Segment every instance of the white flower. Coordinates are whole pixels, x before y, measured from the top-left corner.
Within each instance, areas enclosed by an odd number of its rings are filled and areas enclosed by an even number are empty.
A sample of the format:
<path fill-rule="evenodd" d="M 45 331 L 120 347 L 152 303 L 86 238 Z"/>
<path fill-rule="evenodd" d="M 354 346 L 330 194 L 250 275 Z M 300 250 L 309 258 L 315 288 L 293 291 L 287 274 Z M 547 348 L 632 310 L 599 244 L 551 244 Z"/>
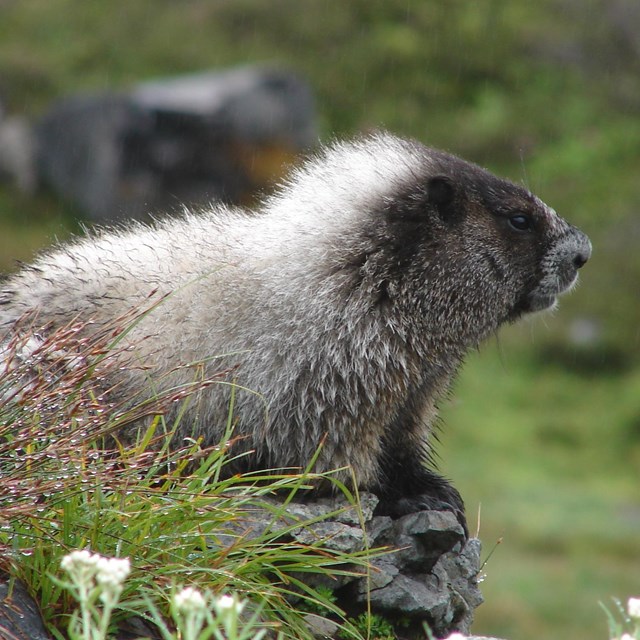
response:
<path fill-rule="evenodd" d="M 115 558 L 99 557 L 97 564 L 96 582 L 101 585 L 112 587 L 120 587 L 124 582 L 130 572 L 130 562 L 128 558 L 121 559 Z"/>
<path fill-rule="evenodd" d="M 244 607 L 244 603 L 239 601 L 236 596 L 223 595 L 214 602 L 214 606 L 218 615 L 224 618 L 225 617 L 231 614 L 239 615 Z"/>
<path fill-rule="evenodd" d="M 456 632 L 454 632 L 454 633 L 447 637 L 446 640 L 466 640 L 466 636 L 460 633 Z"/>
<path fill-rule="evenodd" d="M 88 566 L 93 564 L 93 555 L 88 550 L 84 549 L 82 550 L 75 550 L 64 556 L 61 561 L 61 568 L 68 572 L 78 566 Z"/>
<path fill-rule="evenodd" d="M 640 620 L 640 598 L 629 598 L 627 608 L 628 613 L 630 617 Z"/>
<path fill-rule="evenodd" d="M 635 640 L 635 638 L 630 634 L 626 633 L 622 635 L 619 640 Z"/>
<path fill-rule="evenodd" d="M 231 609 L 235 606 L 235 602 L 233 597 L 228 595 L 223 595 L 216 601 L 216 605 L 218 609 L 223 610 Z"/>
<path fill-rule="evenodd" d="M 179 612 L 186 613 L 205 610 L 206 606 L 205 600 L 200 591 L 192 587 L 185 587 L 179 593 L 174 596 L 174 603 Z"/>
<path fill-rule="evenodd" d="M 119 594 L 124 581 L 130 573 L 130 562 L 128 558 L 121 559 L 104 557 L 98 554 L 94 554 L 86 550 L 75 550 L 63 557 L 60 567 L 67 572 L 71 578 L 78 586 L 82 585 L 86 588 L 93 588 L 94 584 L 100 585 L 106 592 Z"/>
<path fill-rule="evenodd" d="M 93 554 L 84 548 L 83 550 L 75 550 L 64 556 L 61 561 L 61 568 L 68 573 L 72 581 L 78 586 L 83 585 L 84 588 L 89 588 L 93 581 L 95 574 L 96 566 L 100 556 Z"/>

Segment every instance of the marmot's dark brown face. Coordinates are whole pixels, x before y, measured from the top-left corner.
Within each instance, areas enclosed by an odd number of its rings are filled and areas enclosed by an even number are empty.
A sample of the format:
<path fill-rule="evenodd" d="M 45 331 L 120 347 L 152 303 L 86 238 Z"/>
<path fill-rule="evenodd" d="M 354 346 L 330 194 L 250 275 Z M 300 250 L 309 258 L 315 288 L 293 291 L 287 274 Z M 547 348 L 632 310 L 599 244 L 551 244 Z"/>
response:
<path fill-rule="evenodd" d="M 501 254 L 508 264 L 516 265 L 529 275 L 517 278 L 522 284 L 521 295 L 513 311 L 519 313 L 540 311 L 554 306 L 559 295 L 569 290 L 576 283 L 579 270 L 591 256 L 591 243 L 585 234 L 565 221 L 534 195 L 515 185 L 494 178 L 488 189 L 480 187 L 482 209 L 478 213 L 487 215 L 494 223 L 500 239 Z"/>
<path fill-rule="evenodd" d="M 481 338 L 504 322 L 514 320 L 523 314 L 553 307 L 559 295 L 570 289 L 576 282 L 578 271 L 591 256 L 591 244 L 586 235 L 565 221 L 539 199 L 523 188 L 494 176 L 481 168 L 444 153 L 428 150 L 428 170 L 431 175 L 387 208 L 387 219 L 397 259 L 399 280 L 404 279 L 413 290 L 422 289 L 425 308 L 431 314 L 437 313 L 439 322 L 450 328 L 454 322 L 457 335 L 464 336 L 464 322 L 474 329 L 467 334 L 471 341 Z"/>

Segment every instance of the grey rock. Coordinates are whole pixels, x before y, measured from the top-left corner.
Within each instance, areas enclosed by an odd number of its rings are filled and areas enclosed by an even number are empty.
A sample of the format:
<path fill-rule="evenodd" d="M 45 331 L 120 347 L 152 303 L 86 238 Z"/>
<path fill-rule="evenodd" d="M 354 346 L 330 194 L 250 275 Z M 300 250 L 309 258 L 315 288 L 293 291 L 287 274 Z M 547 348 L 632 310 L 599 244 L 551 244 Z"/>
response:
<path fill-rule="evenodd" d="M 15 581 L 10 590 L 10 579 L 4 574 L 0 574 L 0 638 L 16 640 L 51 640 L 52 636 L 47 633 L 42 620 L 38 606 L 21 582 Z"/>
<path fill-rule="evenodd" d="M 3 118 L 0 112 L 0 178 L 10 179 L 23 193 L 32 194 L 36 189 L 38 181 L 36 166 L 36 141 L 30 124 L 25 118 L 18 116 L 10 116 Z"/>
<path fill-rule="evenodd" d="M 145 161 L 135 162 L 136 146 L 132 137 L 150 135 L 153 127 L 153 116 L 138 108 L 127 96 L 113 93 L 91 96 L 79 96 L 66 99 L 54 105 L 36 127 L 39 152 L 38 164 L 42 180 L 62 196 L 96 219 L 107 220 L 118 213 L 135 215 L 139 213 L 143 202 L 148 199 L 155 199 L 156 181 L 152 170 Z"/>
<path fill-rule="evenodd" d="M 327 586 L 338 595 L 338 605 L 347 610 L 363 610 L 369 602 L 374 613 L 381 613 L 391 621 L 410 620 L 416 634 L 426 621 L 437 636 L 444 636 L 453 631 L 468 633 L 475 608 L 483 602 L 477 581 L 480 562 L 480 542 L 476 539 L 465 540 L 464 533 L 455 516 L 449 512 L 423 511 L 394 520 L 385 516 L 373 516 L 377 498 L 367 493 L 360 496 L 363 503 L 360 513 L 344 497 L 322 498 L 315 501 L 281 503 L 273 498 L 265 500 L 264 512 L 259 507 L 251 511 L 251 519 L 234 521 L 239 535 L 250 536 L 269 527 L 274 531 L 282 530 L 286 538 L 308 545 L 320 546 L 332 551 L 352 553 L 370 548 L 388 547 L 388 552 L 372 557 L 367 575 L 346 575 L 296 574 L 297 578 L 314 587 Z M 354 567 L 343 567 L 348 571 Z"/>
<path fill-rule="evenodd" d="M 451 591 L 457 593 L 464 602 L 466 607 L 470 613 L 484 601 L 478 586 L 478 575 L 480 562 L 481 545 L 479 539 L 470 539 L 460 553 L 452 552 L 443 555 L 437 563 L 436 568 L 440 567 L 448 578 Z M 469 615 L 469 624 L 473 617 Z"/>
<path fill-rule="evenodd" d="M 448 609 L 450 597 L 446 590 L 440 587 L 432 576 L 410 576 L 398 574 L 389 584 L 380 589 L 372 589 L 369 593 L 372 609 L 383 613 L 398 614 L 414 618 L 444 619 Z"/>
<path fill-rule="evenodd" d="M 399 550 L 397 554 L 399 565 L 412 571 L 430 571 L 441 555 L 453 549 L 461 549 L 464 542 L 464 531 L 453 514 L 449 512 L 431 511 L 423 511 L 402 517 L 396 521 L 395 526 L 396 537 L 394 543 Z"/>
<path fill-rule="evenodd" d="M 378 498 L 372 494 L 364 492 L 360 495 L 360 505 L 354 505 L 343 496 L 327 497 L 322 497 L 315 500 L 302 503 L 290 502 L 286 507 L 286 512 L 290 515 L 306 520 L 311 520 L 315 518 L 325 518 L 329 517 L 334 521 L 343 523 L 348 525 L 359 526 L 363 523 L 370 522 L 373 518 L 373 512 L 378 503 Z M 275 499 L 272 504 L 278 504 Z"/>
<path fill-rule="evenodd" d="M 320 544 L 330 550 L 352 552 L 385 545 L 390 552 L 371 559 L 370 569 L 365 576 L 338 576 L 334 579 L 314 576 L 298 577 L 317 587 L 321 585 L 340 590 L 339 605 L 348 610 L 371 603 L 373 613 L 381 613 L 391 620 L 411 620 L 416 633 L 426 621 L 437 636 L 445 636 L 454 631 L 468 634 L 475 608 L 483 602 L 477 581 L 481 546 L 478 539 L 465 540 L 463 529 L 451 512 L 423 511 L 394 520 L 388 517 L 372 515 L 378 500 L 369 494 L 362 494 L 363 503 L 361 515 L 343 498 L 323 498 L 313 502 L 286 504 L 282 520 L 300 522 L 301 526 L 290 532 L 293 537 L 304 544 Z M 360 527 L 364 520 L 365 533 Z"/>
<path fill-rule="evenodd" d="M 48 111 L 35 128 L 38 152 L 38 171 L 43 181 L 94 219 L 104 221 L 180 210 L 183 205 L 202 206 L 215 199 L 237 203 L 274 178 L 283 163 L 316 142 L 314 99 L 307 84 L 292 72 L 261 67 L 244 67 L 237 69 L 206 73 L 145 83 L 124 92 L 76 96 L 61 100 Z"/>
<path fill-rule="evenodd" d="M 305 622 L 308 628 L 314 637 L 319 639 L 335 637 L 339 629 L 339 625 L 331 620 L 315 614 L 309 614 L 305 616 Z"/>
<path fill-rule="evenodd" d="M 358 593 L 366 599 L 366 595 L 369 593 L 387 586 L 399 575 L 399 568 L 393 563 L 393 559 L 388 556 L 384 556 L 379 558 L 375 558 L 371 560 L 371 571 L 367 577 L 358 581 Z"/>
<path fill-rule="evenodd" d="M 366 523 L 371 521 L 373 517 L 373 513 L 379 501 L 376 495 L 366 492 L 359 493 L 359 508 L 348 501 L 345 496 L 340 496 L 328 498 L 319 498 L 315 505 L 327 507 L 325 513 L 337 512 L 334 517 L 336 521 L 351 525 L 360 526 L 362 522 Z"/>
<path fill-rule="evenodd" d="M 392 620 L 411 619 L 416 632 L 425 621 L 439 638 L 455 631 L 467 633 L 472 623 L 474 609 L 483 601 L 476 581 L 480 563 L 480 541 L 471 538 L 465 545 L 462 532 L 455 518 L 438 512 L 421 512 L 396 521 L 393 527 L 396 537 L 390 546 L 401 547 L 396 553 L 373 560 L 372 565 L 378 571 L 372 571 L 368 579 L 360 579 L 354 598 L 363 605 L 370 600 L 373 612 L 381 612 Z"/>
<path fill-rule="evenodd" d="M 143 83 L 129 92 L 133 102 L 144 109 L 153 112 L 181 114 L 187 113 L 208 120 L 219 128 L 242 133 L 244 138 L 256 141 L 270 141 L 284 133 L 293 145 L 299 148 L 311 145 L 316 134 L 315 126 L 309 116 L 313 111 L 313 101 L 308 86 L 298 77 L 292 73 L 258 66 L 247 66 L 224 71 L 199 73 L 187 76 Z"/>
<path fill-rule="evenodd" d="M 461 543 L 464 539 L 464 533 L 462 528 L 454 514 L 448 511 L 422 511 L 402 517 L 396 521 L 396 528 L 401 533 L 423 539 L 432 545 L 436 545 L 444 551 L 451 549 L 457 543 Z"/>
<path fill-rule="evenodd" d="M 374 516 L 366 526 L 366 531 L 370 547 L 389 545 L 395 540 L 394 529 L 394 524 L 392 519 L 387 516 Z"/>
<path fill-rule="evenodd" d="M 310 545 L 321 545 L 325 548 L 335 551 L 350 553 L 361 551 L 364 547 L 364 534 L 362 530 L 356 527 L 352 527 L 338 522 L 331 522 L 327 521 L 306 525 L 292 532 L 293 538 L 300 543 Z"/>

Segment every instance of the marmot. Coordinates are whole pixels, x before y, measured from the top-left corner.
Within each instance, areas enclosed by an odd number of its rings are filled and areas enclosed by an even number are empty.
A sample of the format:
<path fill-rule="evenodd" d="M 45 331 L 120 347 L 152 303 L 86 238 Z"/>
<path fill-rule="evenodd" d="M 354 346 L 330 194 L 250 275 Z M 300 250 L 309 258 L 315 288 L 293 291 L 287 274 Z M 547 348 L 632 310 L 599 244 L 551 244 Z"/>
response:
<path fill-rule="evenodd" d="M 464 523 L 462 499 L 453 486 L 424 463 L 431 459 L 433 426 L 439 400 L 447 390 L 466 353 L 503 325 L 525 314 L 554 306 L 558 295 L 571 288 L 591 252 L 590 240 L 527 190 L 452 155 L 381 132 L 352 142 L 333 144 L 294 171 L 289 180 L 253 212 L 217 205 L 201 213 L 94 234 L 47 253 L 6 280 L 0 294 L 0 333 L 10 337 L 20 316 L 37 311 L 42 333 L 80 318 L 97 328 L 153 296 L 166 298 L 137 322 L 125 337 L 141 366 L 113 373 L 120 393 L 155 392 L 193 380 L 193 371 L 181 365 L 199 362 L 207 376 L 227 368 L 230 380 L 253 392 L 236 391 L 234 407 L 238 450 L 252 452 L 233 463 L 247 469 L 305 467 L 322 443 L 314 469 L 320 472 L 348 466 L 341 479 L 380 495 L 380 511 L 394 516 L 422 509 L 453 510 Z M 202 390 L 180 421 L 178 436 L 202 436 L 205 444 L 217 444 L 225 430 L 230 404 L 230 385 L 220 384 Z"/>

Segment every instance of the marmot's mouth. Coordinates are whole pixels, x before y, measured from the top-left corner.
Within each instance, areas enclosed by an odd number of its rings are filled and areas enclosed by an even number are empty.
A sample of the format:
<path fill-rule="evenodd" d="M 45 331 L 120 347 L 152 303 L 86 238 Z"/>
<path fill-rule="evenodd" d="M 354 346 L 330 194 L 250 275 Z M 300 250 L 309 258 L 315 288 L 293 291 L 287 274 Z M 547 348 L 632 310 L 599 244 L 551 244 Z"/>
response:
<path fill-rule="evenodd" d="M 526 297 L 521 307 L 523 312 L 535 312 L 555 308 L 557 305 L 559 296 L 572 290 L 578 282 L 578 273 L 575 269 L 572 273 L 566 273 L 562 279 L 558 278 L 554 278 L 552 283 L 545 279 L 531 292 Z"/>
<path fill-rule="evenodd" d="M 572 290 L 578 280 L 578 271 L 589 260 L 591 253 L 591 244 L 587 236 L 572 227 L 570 232 L 558 241 L 544 258 L 541 263 L 541 279 L 524 298 L 519 306 L 518 310 L 525 313 L 545 310 L 556 306 L 558 296 Z"/>
<path fill-rule="evenodd" d="M 539 295 L 530 295 L 526 301 L 522 308 L 523 312 L 528 313 L 532 313 L 555 308 L 558 302 L 558 296 L 545 295 L 547 296 Z"/>

